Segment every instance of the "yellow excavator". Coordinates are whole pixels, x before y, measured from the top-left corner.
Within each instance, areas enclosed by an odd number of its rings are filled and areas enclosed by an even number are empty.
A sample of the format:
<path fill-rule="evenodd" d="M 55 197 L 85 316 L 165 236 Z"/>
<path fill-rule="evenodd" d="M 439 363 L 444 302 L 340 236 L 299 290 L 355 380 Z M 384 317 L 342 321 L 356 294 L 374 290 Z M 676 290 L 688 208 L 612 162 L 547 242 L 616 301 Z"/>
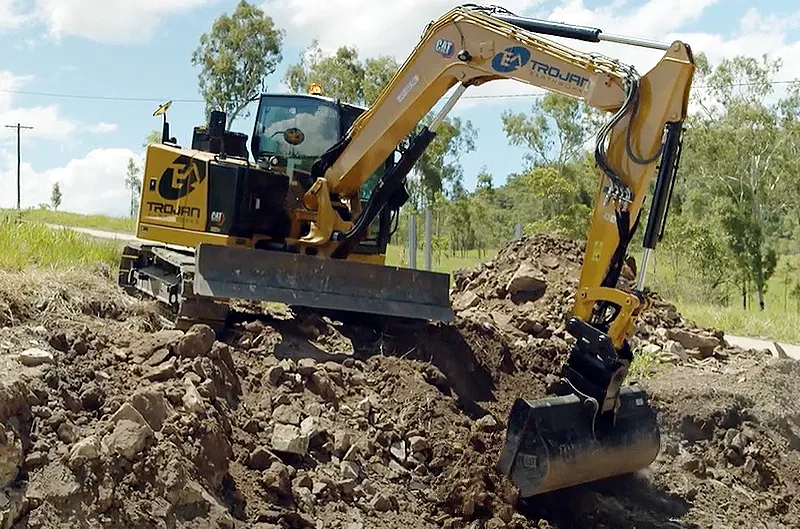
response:
<path fill-rule="evenodd" d="M 200 321 L 224 330 L 230 300 L 273 301 L 315 309 L 428 320 L 452 320 L 448 275 L 386 266 L 386 246 L 396 228 L 399 208 L 407 201 L 406 178 L 465 89 L 496 80 L 511 79 L 577 98 L 611 115 L 596 137 L 595 157 L 600 178 L 578 287 L 567 328 L 576 341 L 563 369 L 562 387 L 555 395 L 534 402 L 520 397 L 512 407 L 498 469 L 509 477 L 524 497 L 643 469 L 657 457 L 660 441 L 656 417 L 642 388 L 622 385 L 633 357 L 629 341 L 636 319 L 648 302 L 643 289 L 648 257 L 661 237 L 680 156 L 682 133 L 695 66 L 690 48 L 683 42 L 662 43 L 604 33 L 598 29 L 521 17 L 499 7 L 468 4 L 450 10 L 426 28 L 417 46 L 369 108 L 360 108 L 318 94 L 261 94 L 248 154 L 246 135 L 226 130 L 226 114 L 212 111 L 208 125 L 194 129 L 191 147 L 181 147 L 170 137 L 165 105 L 155 113 L 164 116 L 162 140 L 147 148 L 136 243 L 124 249 L 118 280 L 123 287 L 159 299 L 181 327 Z M 593 42 L 605 41 L 663 50 L 663 57 L 644 76 L 617 60 L 568 48 L 542 35 Z M 644 235 L 644 252 L 635 287 L 626 291 L 616 286 L 632 236 L 638 226 L 642 204 L 656 178 Z M 419 128 L 422 118 L 452 89 L 452 95 L 428 126 Z"/>

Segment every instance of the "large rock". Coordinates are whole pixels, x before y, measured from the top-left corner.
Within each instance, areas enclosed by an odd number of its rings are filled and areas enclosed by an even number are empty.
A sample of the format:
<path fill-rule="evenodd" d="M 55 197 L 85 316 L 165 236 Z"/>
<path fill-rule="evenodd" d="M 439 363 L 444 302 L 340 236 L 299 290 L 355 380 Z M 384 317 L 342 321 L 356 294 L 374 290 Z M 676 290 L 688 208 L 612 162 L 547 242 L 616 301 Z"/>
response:
<path fill-rule="evenodd" d="M 149 426 L 140 424 L 126 419 L 121 419 L 116 425 L 113 431 L 106 436 L 103 441 L 110 451 L 114 452 L 127 459 L 132 460 L 145 449 L 153 433 Z"/>
<path fill-rule="evenodd" d="M 132 405 L 136 409 L 151 428 L 155 431 L 159 431 L 167 418 L 174 413 L 162 392 L 152 388 L 148 388 L 137 391 L 132 398 Z"/>
<path fill-rule="evenodd" d="M 274 426 L 271 443 L 273 450 L 281 452 L 290 453 L 302 456 L 307 454 L 309 446 L 309 440 L 308 436 L 302 434 L 299 428 L 293 425 L 277 424 Z"/>
<path fill-rule="evenodd" d="M 717 337 L 713 336 L 705 335 L 679 328 L 667 329 L 667 335 L 668 339 L 673 340 L 679 343 L 686 349 L 694 349 L 699 351 L 702 357 L 706 357 L 712 355 L 715 348 L 721 345 L 721 341 Z"/>
<path fill-rule="evenodd" d="M 195 324 L 181 337 L 176 346 L 176 352 L 181 356 L 190 358 L 201 356 L 207 356 L 211 350 L 216 338 L 214 332 L 208 325 L 202 324 Z"/>
<path fill-rule="evenodd" d="M 534 301 L 540 298 L 544 295 L 546 288 L 546 279 L 543 273 L 535 266 L 527 262 L 522 262 L 508 283 L 506 289 L 511 296 L 512 301 L 519 302 L 530 301 Z"/>

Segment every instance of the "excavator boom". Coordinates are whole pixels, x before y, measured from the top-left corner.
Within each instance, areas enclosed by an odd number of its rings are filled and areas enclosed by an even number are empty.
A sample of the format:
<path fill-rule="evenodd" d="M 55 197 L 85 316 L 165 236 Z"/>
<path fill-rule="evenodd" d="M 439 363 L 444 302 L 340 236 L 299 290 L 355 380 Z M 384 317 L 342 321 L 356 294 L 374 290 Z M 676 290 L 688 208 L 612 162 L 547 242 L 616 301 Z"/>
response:
<path fill-rule="evenodd" d="M 679 157 L 681 135 L 695 66 L 690 48 L 680 40 L 670 44 L 602 34 L 600 30 L 519 17 L 503 9 L 466 5 L 451 10 L 427 27 L 419 43 L 369 109 L 355 121 L 344 140 L 329 150 L 315 168 L 316 183 L 306 197 L 320 208 L 319 220 L 332 217 L 324 196 L 353 196 L 363 181 L 403 138 L 410 134 L 441 97 L 455 87 L 453 95 L 434 119 L 415 136 L 399 164 L 401 171 L 386 174 L 350 231 L 338 233 L 333 223 L 316 222 L 307 239 L 326 247 L 333 257 L 345 257 L 373 217 L 402 188 L 407 171 L 432 140 L 439 124 L 467 88 L 500 79 L 514 80 L 579 99 L 612 115 L 608 123 L 599 131 L 594 154 L 601 173 L 579 283 L 567 328 L 576 341 L 562 372 L 562 386 L 557 395 L 538 402 L 520 398 L 511 410 L 505 446 L 498 466 L 527 496 L 637 470 L 653 462 L 659 450 L 659 433 L 655 415 L 642 389 L 623 386 L 633 356 L 628 342 L 637 317 L 647 302 L 642 289 L 647 259 L 661 233 Z M 597 54 L 583 53 L 547 40 L 538 34 L 596 42 L 603 40 L 664 50 L 664 56 L 642 77 L 632 67 Z M 638 225 L 641 208 L 658 166 L 656 187 L 645 234 L 645 259 L 633 293 L 616 288 L 630 241 Z"/>

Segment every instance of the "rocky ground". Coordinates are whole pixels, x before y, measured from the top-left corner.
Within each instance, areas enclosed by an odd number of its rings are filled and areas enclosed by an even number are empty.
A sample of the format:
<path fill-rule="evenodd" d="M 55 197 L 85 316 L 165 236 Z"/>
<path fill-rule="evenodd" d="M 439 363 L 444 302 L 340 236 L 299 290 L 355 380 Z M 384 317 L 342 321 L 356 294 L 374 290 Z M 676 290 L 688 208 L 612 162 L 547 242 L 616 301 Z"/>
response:
<path fill-rule="evenodd" d="M 797 477 L 800 473 L 800 363 L 729 347 L 720 331 L 700 329 L 682 318 L 672 305 L 658 301 L 644 316 L 633 344 L 642 355 L 634 373 L 658 407 L 663 444 L 657 460 L 643 472 L 522 500 L 494 468 L 504 441 L 507 414 L 516 398 L 545 396 L 572 341 L 562 325 L 576 287 L 582 249 L 578 243 L 542 236 L 510 244 L 491 262 L 457 274 L 452 299 L 458 315 L 455 325 L 399 325 L 378 329 L 341 323 L 309 312 L 280 311 L 245 319 L 221 337 L 202 325 L 184 332 L 161 329 L 155 308 L 121 294 L 111 283 L 87 274 L 0 274 L 0 527 L 29 528 L 410 528 L 775 528 L 800 527 Z"/>

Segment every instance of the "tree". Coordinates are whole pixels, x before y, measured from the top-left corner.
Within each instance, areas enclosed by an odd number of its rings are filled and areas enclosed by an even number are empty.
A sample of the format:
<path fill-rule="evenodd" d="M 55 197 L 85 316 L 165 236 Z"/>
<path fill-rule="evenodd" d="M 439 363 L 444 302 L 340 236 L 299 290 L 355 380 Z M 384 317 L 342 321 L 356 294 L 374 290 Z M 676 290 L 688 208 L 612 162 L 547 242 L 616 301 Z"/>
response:
<path fill-rule="evenodd" d="M 373 103 L 383 88 L 391 79 L 400 66 L 392 56 L 380 56 L 360 61 L 356 47 L 341 46 L 333 55 L 325 55 L 316 38 L 301 55 L 299 61 L 288 68 L 284 80 L 294 92 L 305 92 L 313 82 L 321 85 L 323 94 L 356 105 L 368 106 Z"/>
<path fill-rule="evenodd" d="M 147 148 L 150 144 L 155 143 L 160 143 L 162 136 L 162 130 L 154 129 L 146 136 L 144 141 L 142 144 L 142 148 Z"/>
<path fill-rule="evenodd" d="M 55 182 L 52 187 L 51 196 L 50 198 L 51 204 L 54 210 L 57 210 L 60 205 L 62 201 L 62 194 L 58 182 Z"/>
<path fill-rule="evenodd" d="M 550 92 L 534 103 L 529 114 L 506 111 L 502 114 L 503 129 L 511 144 L 526 147 L 529 151 L 525 157 L 530 165 L 552 165 L 561 171 L 569 162 L 578 162 L 582 156 L 584 145 L 599 118 L 599 114 L 578 100 L 562 94 Z"/>
<path fill-rule="evenodd" d="M 288 68 L 285 75 L 284 80 L 294 92 L 305 93 L 313 82 L 322 86 L 323 94 L 353 104 L 364 104 L 364 86 L 365 70 L 358 57 L 358 52 L 356 48 L 344 46 L 340 47 L 333 55 L 326 56 L 321 49 L 316 38 L 303 53 L 299 61 Z"/>
<path fill-rule="evenodd" d="M 463 121 L 458 117 L 445 119 L 436 131 L 436 136 L 420 158 L 415 166 L 419 174 L 424 204 L 430 204 L 433 200 L 434 195 L 441 192 L 447 194 L 446 185 L 452 186 L 450 196 L 456 196 L 458 187 L 462 185 L 463 168 L 459 160 L 462 155 L 474 150 L 477 131 L 469 120 Z M 429 114 L 420 122 L 426 126 L 432 121 L 433 115 Z"/>
<path fill-rule="evenodd" d="M 773 79 L 782 63 L 765 55 L 759 59 L 739 56 L 724 60 L 715 68 L 703 69 L 709 74 L 698 80 L 709 86 L 710 100 L 701 103 L 704 112 L 692 117 L 686 139 L 687 162 L 683 170 L 688 169 L 691 191 L 687 195 L 687 208 L 699 217 L 712 213 L 719 218 L 727 244 L 732 253 L 745 307 L 750 284 L 755 288 L 760 309 L 764 308 L 767 282 L 774 272 L 777 264 L 777 242 L 782 224 L 781 217 L 790 210 L 788 187 L 797 186 L 797 180 L 786 168 L 793 146 L 800 137 L 800 129 L 784 125 L 795 121 L 785 114 L 789 107 L 787 99 L 772 103 Z"/>
<path fill-rule="evenodd" d="M 130 190 L 131 194 L 130 201 L 130 209 L 129 211 L 131 218 L 136 218 L 138 214 L 139 199 L 141 193 L 142 179 L 140 175 L 140 169 L 135 162 L 133 158 L 129 158 L 127 166 L 127 170 L 125 182 L 126 188 Z"/>
<path fill-rule="evenodd" d="M 191 55 L 191 65 L 202 68 L 199 75 L 199 89 L 206 103 L 206 116 L 214 109 L 220 109 L 226 112 L 228 117 L 228 129 L 240 113 L 246 117 L 250 114 L 245 110 L 252 98 L 258 95 L 267 77 L 274 72 L 282 57 L 281 50 L 285 32 L 275 27 L 273 20 L 260 9 L 244 0 L 240 0 L 232 15 L 224 14 L 215 20 L 209 33 L 205 33 L 200 37 L 198 46 Z"/>

